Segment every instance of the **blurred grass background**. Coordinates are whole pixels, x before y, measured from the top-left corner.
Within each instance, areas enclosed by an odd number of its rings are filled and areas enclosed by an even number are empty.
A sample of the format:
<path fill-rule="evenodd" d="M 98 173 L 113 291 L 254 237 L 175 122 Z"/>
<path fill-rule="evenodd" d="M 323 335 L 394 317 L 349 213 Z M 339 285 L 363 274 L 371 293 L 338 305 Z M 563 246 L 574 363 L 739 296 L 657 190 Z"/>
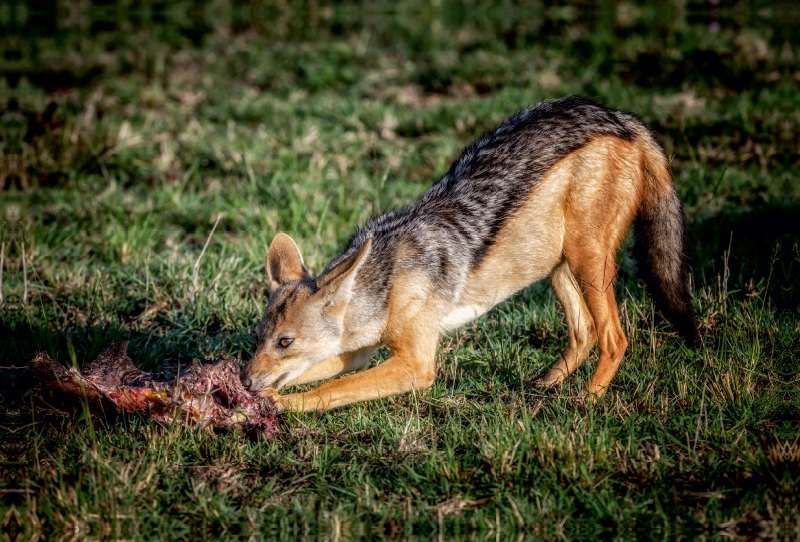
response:
<path fill-rule="evenodd" d="M 2 514 L 13 505 L 54 533 L 67 529 L 135 531 L 139 536 L 190 537 L 200 531 L 250 533 L 374 536 L 521 534 L 579 538 L 622 533 L 706 535 L 762 528 L 785 533 L 797 528 L 798 434 L 800 215 L 799 10 L 790 2 L 502 2 L 491 5 L 443 0 L 436 2 L 99 2 L 0 3 L 0 218 L 0 354 L 3 376 Z M 384 211 L 411 203 L 443 173 L 463 146 L 524 106 L 575 92 L 643 116 L 670 155 L 677 187 L 687 211 L 691 273 L 705 346 L 690 353 L 654 315 L 626 251 L 617 293 L 632 347 L 607 399 L 596 408 L 581 402 L 592 362 L 555 395 L 541 396 L 519 385 L 554 361 L 566 341 L 563 314 L 545 285 L 533 286 L 442 343 L 440 379 L 432 390 L 318 415 L 285 416 L 286 436 L 269 445 L 157 427 L 137 419 L 104 430 L 79 419 L 43 424 L 29 408 L 27 360 L 41 349 L 65 364 L 83 365 L 114 340 L 130 339 L 132 357 L 146 369 L 171 371 L 195 357 L 231 353 L 247 359 L 255 346 L 251 332 L 267 299 L 262 260 L 273 234 L 285 230 L 297 240 L 311 269 L 320 270 L 357 225 Z"/>

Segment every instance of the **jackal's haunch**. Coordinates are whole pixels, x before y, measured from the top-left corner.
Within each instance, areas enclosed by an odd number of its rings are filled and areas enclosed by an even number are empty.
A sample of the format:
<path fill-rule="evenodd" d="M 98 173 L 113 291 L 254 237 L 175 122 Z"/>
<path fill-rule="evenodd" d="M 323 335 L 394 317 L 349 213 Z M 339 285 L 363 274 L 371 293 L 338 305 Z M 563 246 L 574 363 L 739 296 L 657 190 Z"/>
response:
<path fill-rule="evenodd" d="M 447 173 L 415 204 L 373 220 L 354 235 L 343 252 L 315 279 L 307 270 L 297 246 L 286 234 L 277 234 L 268 251 L 266 267 L 271 287 L 269 302 L 256 332 L 259 346 L 244 375 L 247 385 L 273 398 L 280 409 L 322 410 L 426 387 L 434 382 L 437 346 L 441 335 L 476 318 L 524 287 L 547 276 L 565 311 L 570 341 L 565 352 L 539 384 L 550 387 L 561 382 L 582 363 L 596 343 L 600 356 L 588 390 L 595 398 L 605 393 L 629 344 L 621 328 L 613 288 L 616 253 L 631 223 L 635 224 L 635 250 L 646 285 L 657 306 L 690 346 L 699 339 L 688 288 L 684 249 L 684 213 L 673 185 L 666 155 L 641 120 L 630 114 L 610 110 L 582 97 L 568 97 L 525 109 L 464 150 Z M 275 391 L 285 386 L 327 379 L 367 367 L 374 349 L 383 343 L 391 349 L 392 357 L 374 368 L 327 382 L 308 392 L 280 395 Z"/>

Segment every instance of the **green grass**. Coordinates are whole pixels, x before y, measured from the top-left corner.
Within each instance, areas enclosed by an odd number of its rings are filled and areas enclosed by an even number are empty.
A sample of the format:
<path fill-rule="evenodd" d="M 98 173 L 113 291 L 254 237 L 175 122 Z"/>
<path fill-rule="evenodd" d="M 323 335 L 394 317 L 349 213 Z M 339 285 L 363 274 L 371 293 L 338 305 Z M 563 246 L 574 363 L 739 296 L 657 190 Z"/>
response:
<path fill-rule="evenodd" d="M 29 537 L 40 521 L 45 535 L 186 539 L 211 536 L 299 538 L 500 537 L 706 537 L 747 528 L 763 517 L 775 536 L 787 539 L 798 529 L 800 328 L 800 191 L 797 141 L 800 134 L 800 44 L 789 27 L 792 17 L 769 5 L 740 4 L 720 11 L 720 32 L 709 32 L 707 4 L 484 7 L 409 2 L 392 13 L 348 4 L 333 9 L 248 7 L 214 1 L 195 10 L 182 3 L 158 16 L 129 7 L 85 13 L 40 37 L 34 19 L 26 19 L 34 47 L 1 59 L 3 70 L 23 73 L 18 87 L 0 86 L 0 101 L 17 100 L 22 116 L 5 115 L 0 122 L 0 162 L 18 173 L 0 178 L 3 260 L 0 348 L 4 381 L 0 469 L 0 516 L 19 510 Z M 298 241 L 309 267 L 319 272 L 357 226 L 378 213 L 413 202 L 443 173 L 464 145 L 529 103 L 577 92 L 643 116 L 672 157 L 675 182 L 687 209 L 691 274 L 704 345 L 692 353 L 654 313 L 627 251 L 620 256 L 621 277 L 616 290 L 630 347 L 610 392 L 595 406 L 584 399 L 595 355 L 560 390 L 542 394 L 523 385 L 556 360 L 567 339 L 563 312 L 545 283 L 534 285 L 441 342 L 438 379 L 431 389 L 318 414 L 283 414 L 284 434 L 269 443 L 158 425 L 131 415 L 109 428 L 81 416 L 53 422 L 31 409 L 26 361 L 41 349 L 66 365 L 87 363 L 113 341 L 130 340 L 130 354 L 142 368 L 169 372 L 200 355 L 253 354 L 253 330 L 267 299 L 263 257 L 275 232 L 287 231 Z M 113 29 L 89 36 L 84 29 L 98 21 Z"/>

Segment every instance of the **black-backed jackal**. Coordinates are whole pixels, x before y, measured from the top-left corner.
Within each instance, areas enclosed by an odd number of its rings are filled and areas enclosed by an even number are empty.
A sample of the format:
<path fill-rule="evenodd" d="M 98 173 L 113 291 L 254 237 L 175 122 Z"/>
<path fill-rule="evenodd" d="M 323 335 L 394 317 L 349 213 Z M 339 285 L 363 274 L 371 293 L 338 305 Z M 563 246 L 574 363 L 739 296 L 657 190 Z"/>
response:
<path fill-rule="evenodd" d="M 245 372 L 245 384 L 273 398 L 280 409 L 323 410 L 430 386 L 434 382 L 437 347 L 442 334 L 473 320 L 524 287 L 547 276 L 564 309 L 568 325 L 569 345 L 540 384 L 550 387 L 561 382 L 582 363 L 596 343 L 600 356 L 588 390 L 597 398 L 606 392 L 628 345 L 621 326 L 614 294 L 615 256 L 630 224 L 635 224 L 635 250 L 644 279 L 657 307 L 690 345 L 698 338 L 688 285 L 684 251 L 684 216 L 665 154 L 645 125 L 635 116 L 603 107 L 584 97 L 567 97 L 523 110 L 462 152 L 448 172 L 415 204 L 375 219 L 354 235 L 343 252 L 314 279 L 307 270 L 297 245 L 286 234 L 278 234 L 269 248 L 266 266 L 271 288 L 268 306 L 256 331 L 258 347 Z M 325 383 L 308 392 L 279 395 L 281 387 L 327 379 L 366 368 L 375 349 L 383 343 L 391 349 L 392 357 L 375 367 Z"/>

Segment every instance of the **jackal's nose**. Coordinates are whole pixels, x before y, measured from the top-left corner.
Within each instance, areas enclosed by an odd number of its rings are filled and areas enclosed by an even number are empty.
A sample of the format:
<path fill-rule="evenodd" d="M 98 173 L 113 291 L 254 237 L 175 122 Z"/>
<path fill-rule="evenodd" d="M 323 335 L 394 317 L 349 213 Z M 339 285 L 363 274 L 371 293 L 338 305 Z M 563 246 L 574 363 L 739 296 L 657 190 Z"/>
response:
<path fill-rule="evenodd" d="M 253 383 L 253 379 L 248 375 L 243 375 L 241 379 L 243 386 L 248 390 L 253 391 L 252 389 Z"/>

